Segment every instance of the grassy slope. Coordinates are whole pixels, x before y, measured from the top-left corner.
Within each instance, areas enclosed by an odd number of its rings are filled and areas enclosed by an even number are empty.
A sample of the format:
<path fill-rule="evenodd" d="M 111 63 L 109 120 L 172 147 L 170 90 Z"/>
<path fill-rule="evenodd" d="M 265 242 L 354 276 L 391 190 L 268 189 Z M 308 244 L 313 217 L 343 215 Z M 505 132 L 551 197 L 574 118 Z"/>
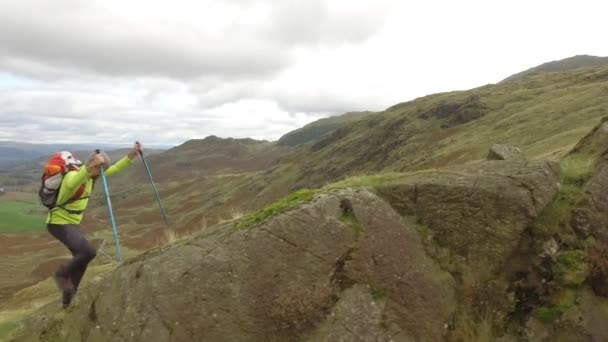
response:
<path fill-rule="evenodd" d="M 510 82 L 486 86 L 468 91 L 437 94 L 392 107 L 385 111 L 343 128 L 344 134 L 336 134 L 322 142 L 317 150 L 311 149 L 291 162 L 304 168 L 302 186 L 310 186 L 309 181 L 319 185 L 324 181 L 360 174 L 391 171 L 408 171 L 463 163 L 484 158 L 490 146 L 495 143 L 510 143 L 521 147 L 530 158 L 557 160 L 562 156 L 604 116 L 608 114 L 608 99 L 605 95 L 608 84 L 608 67 L 570 71 L 569 72 L 533 75 Z M 465 103 L 475 96 L 486 112 L 485 116 L 467 123 L 446 126 L 446 119 L 437 118 L 423 119 L 422 115 L 436 112 L 448 103 Z"/>
<path fill-rule="evenodd" d="M 6 233 L 29 232 L 40 231 L 45 229 L 45 212 L 43 207 L 39 204 L 35 194 L 27 193 L 16 193 L 12 194 L 7 194 L 0 197 L 0 226 L 0 233 Z"/>
<path fill-rule="evenodd" d="M 216 145 L 195 141 L 150 159 L 151 166 L 167 208 L 178 228 L 201 226 L 203 221 L 210 225 L 228 217 L 232 211 L 250 212 L 302 188 L 317 188 L 348 177 L 391 172 L 406 172 L 465 163 L 485 158 L 489 147 L 495 143 L 509 143 L 521 147 L 527 156 L 534 159 L 559 159 L 608 113 L 608 66 L 560 73 L 535 74 L 509 82 L 486 86 L 467 91 L 437 94 L 394 106 L 383 112 L 370 114 L 353 122 L 347 122 L 320 142 L 287 151 L 270 143 L 261 142 L 234 149 L 234 141 L 216 141 Z M 113 187 L 115 192 L 131 188 L 125 199 L 116 199 L 116 208 L 127 206 L 121 219 L 132 223 L 141 212 L 136 207 L 154 208 L 154 198 L 143 177 L 136 182 Z M 460 107 L 468 115 L 479 109 L 485 116 L 459 125 L 451 116 L 441 117 L 442 108 L 450 108 L 448 104 L 473 102 L 473 106 Z M 145 225 L 134 225 L 132 229 L 146 229 Z M 261 159 L 263 163 L 251 164 Z M 151 208 L 150 215 L 155 215 Z"/>

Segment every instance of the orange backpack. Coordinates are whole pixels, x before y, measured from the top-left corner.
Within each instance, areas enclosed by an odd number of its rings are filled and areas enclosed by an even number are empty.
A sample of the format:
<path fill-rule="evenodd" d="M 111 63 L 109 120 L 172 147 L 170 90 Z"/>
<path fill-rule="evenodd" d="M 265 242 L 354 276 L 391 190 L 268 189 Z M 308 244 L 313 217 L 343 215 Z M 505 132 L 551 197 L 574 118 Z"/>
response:
<path fill-rule="evenodd" d="M 43 174 L 41 178 L 41 186 L 39 190 L 39 198 L 42 204 L 50 210 L 56 207 L 60 207 L 77 199 L 83 194 L 86 188 L 85 184 L 81 185 L 80 187 L 68 202 L 58 205 L 57 200 L 62 181 L 64 177 L 69 171 L 78 170 L 78 167 L 83 164 L 78 160 L 69 152 L 64 151 L 55 153 L 47 162 L 45 165 Z"/>

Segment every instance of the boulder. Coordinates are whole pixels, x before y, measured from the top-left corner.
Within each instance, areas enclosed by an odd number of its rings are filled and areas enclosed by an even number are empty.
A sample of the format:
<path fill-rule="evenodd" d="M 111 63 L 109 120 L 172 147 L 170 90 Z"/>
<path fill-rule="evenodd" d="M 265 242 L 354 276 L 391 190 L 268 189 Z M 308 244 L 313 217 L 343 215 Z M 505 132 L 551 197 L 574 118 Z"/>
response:
<path fill-rule="evenodd" d="M 78 293 L 76 304 L 63 313 L 56 302 L 32 317 L 26 324 L 27 336 L 17 341 L 297 341 L 305 339 L 325 341 L 345 339 L 351 341 L 435 341 L 443 339 L 447 332 L 445 327 L 456 307 L 453 278 L 426 255 L 416 229 L 402 222 L 401 217 L 385 201 L 368 191 L 342 190 L 322 195 L 296 209 L 277 215 L 247 230 L 228 225 L 184 243 L 148 253 L 129 261 L 104 279 L 96 279 Z"/>
<path fill-rule="evenodd" d="M 605 154 L 608 146 L 608 117 L 603 117 L 595 127 L 576 144 L 568 154 L 570 155 L 579 154 L 585 154 L 591 157 L 595 157 L 597 159 Z"/>
<path fill-rule="evenodd" d="M 383 321 L 382 315 L 386 307 L 386 301 L 381 298 L 374 298 L 371 289 L 367 286 L 357 284 L 345 291 L 327 318 L 310 337 L 308 341 L 325 342 L 336 342 L 367 341 L 371 342 L 380 341 L 390 341 L 389 332 L 381 326 Z"/>
<path fill-rule="evenodd" d="M 597 296 L 608 297 L 608 257 L 606 253 L 608 249 L 608 195 L 606 191 L 608 187 L 608 151 L 607 147 L 608 141 L 608 118 L 603 118 L 600 123 L 575 146 L 570 153 L 569 157 L 578 158 L 591 163 L 594 167 L 589 174 L 590 178 L 586 177 L 580 180 L 580 184 L 583 188 L 583 195 L 571 211 L 570 225 L 580 238 L 585 239 L 591 237 L 597 241 L 589 250 L 592 264 L 592 271 L 588 281 Z"/>
<path fill-rule="evenodd" d="M 525 159 L 525 158 L 522 152 L 519 148 L 513 146 L 500 144 L 494 144 L 490 149 L 487 158 L 489 160 L 521 160 Z"/>
<path fill-rule="evenodd" d="M 479 279 L 499 271 L 518 244 L 524 231 L 557 195 L 559 186 L 559 165 L 550 162 L 502 161 L 487 161 L 480 163 L 434 171 L 420 172 L 408 178 L 378 187 L 378 191 L 401 215 L 414 216 L 419 223 L 429 228 L 434 236 L 433 240 L 440 246 L 448 249 L 451 253 L 464 259 Z"/>
<path fill-rule="evenodd" d="M 604 162 L 599 167 L 599 169 L 591 179 L 586 184 L 583 189 L 584 196 L 576 205 L 572 212 L 571 225 L 579 235 L 585 238 L 591 236 L 608 243 L 608 194 L 605 189 L 608 189 L 608 163 Z"/>

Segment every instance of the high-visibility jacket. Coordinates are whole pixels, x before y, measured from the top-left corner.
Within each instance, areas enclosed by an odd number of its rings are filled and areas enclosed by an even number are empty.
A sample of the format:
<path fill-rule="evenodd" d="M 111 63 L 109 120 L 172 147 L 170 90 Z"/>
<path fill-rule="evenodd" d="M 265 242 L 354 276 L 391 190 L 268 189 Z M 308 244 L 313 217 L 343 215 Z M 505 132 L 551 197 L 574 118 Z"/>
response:
<path fill-rule="evenodd" d="M 71 171 L 66 174 L 63 179 L 61 185 L 58 195 L 57 202 L 58 206 L 50 210 L 47 217 L 46 223 L 55 224 L 73 224 L 78 225 L 82 221 L 84 210 L 86 209 L 90 195 L 93 189 L 93 185 L 94 181 L 87 171 L 86 166 L 82 166 L 78 171 Z M 116 163 L 104 171 L 106 176 L 110 177 L 123 171 L 133 163 L 126 155 Z M 74 196 L 84 184 L 84 190 L 80 196 L 74 199 Z"/>

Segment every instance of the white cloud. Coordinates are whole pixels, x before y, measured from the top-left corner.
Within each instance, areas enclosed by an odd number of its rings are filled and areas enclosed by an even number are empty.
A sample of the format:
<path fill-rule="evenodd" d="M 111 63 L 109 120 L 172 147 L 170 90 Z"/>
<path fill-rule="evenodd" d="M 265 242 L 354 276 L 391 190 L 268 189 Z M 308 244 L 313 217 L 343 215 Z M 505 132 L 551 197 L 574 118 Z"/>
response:
<path fill-rule="evenodd" d="M 578 54 L 608 55 L 604 34 L 608 31 L 608 25 L 603 17 L 608 5 L 600 1 L 516 1 L 505 2 L 474 0 L 401 2 L 394 0 L 371 1 L 321 0 L 300 1 L 268 0 L 217 0 L 160 2 L 148 1 L 4 0 L 0 6 L 0 139 L 84 142 L 102 139 L 107 142 L 130 143 L 134 138 L 159 143 L 176 143 L 209 135 L 274 139 L 319 117 L 355 110 L 380 110 L 399 102 L 436 92 L 470 88 L 498 81 L 512 74 L 541 63 Z"/>

